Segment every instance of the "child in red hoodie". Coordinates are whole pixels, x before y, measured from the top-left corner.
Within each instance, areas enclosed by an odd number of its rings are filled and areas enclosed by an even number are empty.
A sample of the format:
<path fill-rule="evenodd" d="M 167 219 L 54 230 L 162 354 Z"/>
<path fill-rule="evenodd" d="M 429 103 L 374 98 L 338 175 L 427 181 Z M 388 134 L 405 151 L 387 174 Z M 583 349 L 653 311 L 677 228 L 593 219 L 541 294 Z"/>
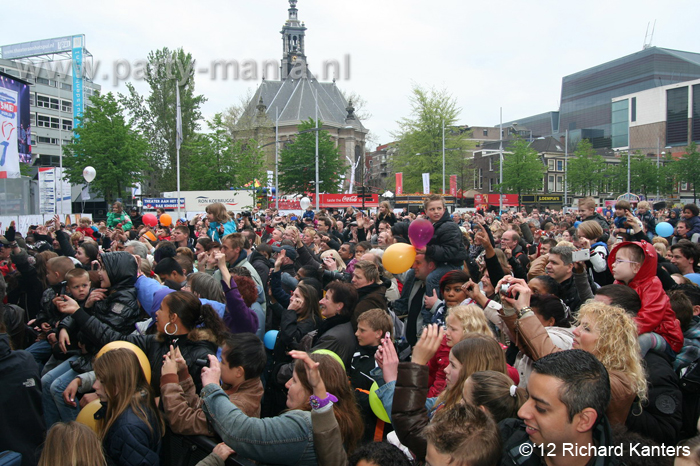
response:
<path fill-rule="evenodd" d="M 79 219 L 80 226 L 75 230 L 82 233 L 85 237 L 89 237 L 92 239 L 96 239 L 94 236 L 94 231 L 90 225 L 91 223 L 91 218 L 83 217 Z"/>
<path fill-rule="evenodd" d="M 676 354 L 680 352 L 683 346 L 683 334 L 675 314 L 671 307 L 669 298 L 666 294 L 657 275 L 657 253 L 652 244 L 642 240 L 642 242 L 624 242 L 615 247 L 608 258 L 608 263 L 615 279 L 615 283 L 629 286 L 637 292 L 642 302 L 642 306 L 635 319 L 638 327 L 639 341 L 643 357 L 651 348 L 663 353 L 667 346 Z"/>

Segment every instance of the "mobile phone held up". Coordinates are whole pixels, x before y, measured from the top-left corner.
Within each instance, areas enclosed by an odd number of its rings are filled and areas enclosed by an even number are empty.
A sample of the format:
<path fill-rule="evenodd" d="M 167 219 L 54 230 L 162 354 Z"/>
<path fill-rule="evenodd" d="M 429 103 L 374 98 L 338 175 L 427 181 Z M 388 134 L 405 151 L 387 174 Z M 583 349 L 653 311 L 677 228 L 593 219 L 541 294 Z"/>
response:
<path fill-rule="evenodd" d="M 574 251 L 572 254 L 572 261 L 575 262 L 581 262 L 590 260 L 590 250 L 586 249 L 580 249 L 582 250 Z"/>

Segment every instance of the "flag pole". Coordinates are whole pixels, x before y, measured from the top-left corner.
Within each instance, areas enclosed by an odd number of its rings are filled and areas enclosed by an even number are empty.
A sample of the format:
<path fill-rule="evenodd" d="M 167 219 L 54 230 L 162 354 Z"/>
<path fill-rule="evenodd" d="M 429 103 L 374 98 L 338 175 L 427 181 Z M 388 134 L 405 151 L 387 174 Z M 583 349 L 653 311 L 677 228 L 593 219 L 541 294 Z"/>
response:
<path fill-rule="evenodd" d="M 180 170 L 180 149 L 182 141 L 182 128 L 181 109 L 179 88 L 179 84 L 176 80 L 176 109 L 177 113 L 176 118 L 176 148 L 177 170 L 177 197 L 176 201 L 177 209 L 177 218 L 181 219 L 180 203 L 181 193 Z"/>

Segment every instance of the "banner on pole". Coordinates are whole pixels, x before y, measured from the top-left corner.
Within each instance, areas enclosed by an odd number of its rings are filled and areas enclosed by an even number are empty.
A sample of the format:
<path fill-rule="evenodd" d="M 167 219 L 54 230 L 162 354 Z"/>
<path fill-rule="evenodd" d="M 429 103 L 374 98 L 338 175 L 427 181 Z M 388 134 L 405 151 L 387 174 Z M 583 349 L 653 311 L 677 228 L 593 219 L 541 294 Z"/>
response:
<path fill-rule="evenodd" d="M 450 195 L 452 196 L 456 196 L 457 194 L 457 175 L 451 175 L 450 178 Z"/>
<path fill-rule="evenodd" d="M 396 195 L 402 195 L 403 193 L 403 174 L 403 172 L 396 173 Z"/>
<path fill-rule="evenodd" d="M 429 194 L 430 192 L 430 174 L 428 173 L 424 173 L 422 174 L 423 188 L 423 194 Z"/>

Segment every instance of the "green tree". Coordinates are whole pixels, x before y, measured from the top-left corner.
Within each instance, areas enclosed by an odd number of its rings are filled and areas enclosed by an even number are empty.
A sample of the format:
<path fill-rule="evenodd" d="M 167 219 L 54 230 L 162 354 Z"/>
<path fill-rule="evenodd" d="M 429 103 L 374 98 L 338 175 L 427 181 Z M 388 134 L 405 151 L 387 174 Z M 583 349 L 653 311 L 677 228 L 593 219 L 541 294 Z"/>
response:
<path fill-rule="evenodd" d="M 631 186 L 632 192 L 644 195 L 646 197 L 651 193 L 655 194 L 659 184 L 659 180 L 656 162 L 650 159 L 640 151 L 636 151 L 631 160 Z"/>
<path fill-rule="evenodd" d="M 603 157 L 596 152 L 589 140 L 584 139 L 578 143 L 573 157 L 568 162 L 568 172 L 567 177 L 569 186 L 574 193 L 581 193 L 585 196 L 589 196 L 598 191 L 606 173 L 606 165 Z"/>
<path fill-rule="evenodd" d="M 316 123 L 312 118 L 301 123 L 298 127 L 300 132 L 293 143 L 286 146 L 280 153 L 279 172 L 278 176 L 280 189 L 288 194 L 299 193 L 315 192 L 314 184 L 315 180 L 315 134 Z M 337 193 L 339 189 L 340 175 L 345 172 L 344 162 L 328 132 L 324 130 L 318 130 L 319 175 L 320 187 L 318 192 L 331 193 Z M 322 128 L 322 123 L 319 119 L 317 127 Z"/>
<path fill-rule="evenodd" d="M 211 121 L 206 122 L 210 132 L 195 134 L 186 145 L 190 155 L 190 163 L 187 169 L 191 178 L 197 181 L 197 190 L 221 190 L 241 186 L 255 179 L 263 177 L 263 156 L 256 140 L 233 139 L 221 113 L 219 113 Z"/>
<path fill-rule="evenodd" d="M 191 175 L 189 169 L 191 151 L 186 143 L 200 129 L 198 121 L 202 118 L 200 107 L 206 100 L 202 95 L 194 95 L 194 60 L 191 55 L 180 49 L 174 51 L 164 48 L 149 53 L 144 78 L 150 87 L 150 94 L 146 99 L 139 94 L 131 83 L 127 83 L 128 95 L 120 95 L 121 102 L 131 115 L 132 122 L 149 141 L 152 149 L 149 153 L 150 175 L 153 183 L 145 187 L 146 191 L 153 194 L 161 191 L 172 191 L 176 189 L 176 171 L 177 161 L 176 138 L 176 86 L 179 86 L 181 107 L 183 142 L 180 152 L 181 186 L 183 190 L 199 188 L 199 180 Z"/>
<path fill-rule="evenodd" d="M 74 129 L 76 136 L 69 145 L 64 146 L 64 167 L 68 180 L 73 184 L 85 184 L 81 171 L 87 166 L 95 167 L 97 175 L 91 186 L 91 190 L 100 194 L 110 203 L 116 199 L 125 195 L 127 188 L 132 187 L 143 179 L 143 171 L 149 167 L 145 156 L 149 150 L 149 145 L 145 138 L 131 128 L 126 122 L 122 108 L 111 92 L 103 96 L 97 94 L 91 97 L 91 106 L 87 106 L 81 120 L 81 124 Z"/>
<path fill-rule="evenodd" d="M 442 182 L 442 172 L 443 124 L 445 128 L 445 176 L 460 172 L 468 145 L 458 132 L 449 130 L 455 123 L 461 111 L 452 95 L 445 90 L 425 89 L 417 85 L 409 98 L 411 105 L 411 116 L 398 121 L 399 130 L 392 134 L 398 141 L 398 150 L 394 160 L 394 172 L 403 172 L 404 193 L 422 192 L 422 173 L 430 173 L 431 187 L 432 192 L 439 192 Z M 449 185 L 446 179 L 446 190 Z"/>
<path fill-rule="evenodd" d="M 542 180 L 546 169 L 536 150 L 530 147 L 529 142 L 523 139 L 518 137 L 513 143 L 504 156 L 503 165 L 503 183 L 496 186 L 497 189 L 517 193 L 520 199 L 521 195 L 533 192 L 541 188 L 542 184 Z M 501 165 L 499 161 L 496 165 Z"/>
<path fill-rule="evenodd" d="M 697 187 L 700 183 L 700 154 L 696 143 L 692 142 L 686 149 L 686 151 L 682 158 L 675 163 L 675 171 L 678 181 L 692 184 L 694 204 L 697 200 Z"/>

